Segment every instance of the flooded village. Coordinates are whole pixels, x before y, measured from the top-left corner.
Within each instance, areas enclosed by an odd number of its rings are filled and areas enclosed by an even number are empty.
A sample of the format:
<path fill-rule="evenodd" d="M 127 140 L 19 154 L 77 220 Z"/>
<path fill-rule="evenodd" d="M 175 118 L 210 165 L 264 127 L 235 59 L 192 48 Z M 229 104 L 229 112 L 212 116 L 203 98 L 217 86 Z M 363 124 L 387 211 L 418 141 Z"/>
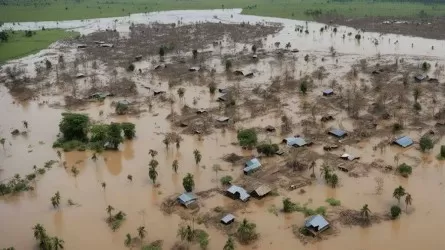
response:
<path fill-rule="evenodd" d="M 445 228 L 443 211 L 445 207 L 444 189 L 445 129 L 444 92 L 445 46 L 443 41 L 409 36 L 374 33 L 339 25 L 242 15 L 236 10 L 214 10 L 210 11 L 174 11 L 78 21 L 5 23 L 6 28 L 33 30 L 58 27 L 79 32 L 79 37 L 59 41 L 39 53 L 6 62 L 0 69 L 0 139 L 0 209 L 1 213 L 0 248 L 31 249 L 59 249 L 48 245 L 59 243 L 66 249 L 341 249 L 445 249 L 445 240 L 439 235 Z"/>

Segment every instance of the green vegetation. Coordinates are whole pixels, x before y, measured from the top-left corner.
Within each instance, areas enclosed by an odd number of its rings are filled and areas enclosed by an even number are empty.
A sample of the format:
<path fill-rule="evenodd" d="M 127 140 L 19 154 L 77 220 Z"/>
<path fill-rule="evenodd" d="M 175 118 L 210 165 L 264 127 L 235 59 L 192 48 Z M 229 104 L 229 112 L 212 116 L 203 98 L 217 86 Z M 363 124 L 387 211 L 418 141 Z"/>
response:
<path fill-rule="evenodd" d="M 59 125 L 59 128 L 62 135 L 52 146 L 56 148 L 63 148 L 64 152 L 76 150 L 83 151 L 87 149 L 95 150 L 99 152 L 105 149 L 118 150 L 119 144 L 123 141 L 122 130 L 126 139 L 133 139 L 135 136 L 135 125 L 127 122 L 120 124 L 118 123 L 90 125 L 90 121 L 87 115 L 71 113 L 64 113 L 62 120 Z"/>
<path fill-rule="evenodd" d="M 38 249 L 43 250 L 53 250 L 64 249 L 64 241 L 61 239 L 57 237 L 51 237 L 46 233 L 46 229 L 40 224 L 36 224 L 32 229 L 33 229 L 34 238 L 39 241 L 38 248 Z"/>
<path fill-rule="evenodd" d="M 177 236 L 179 236 L 180 237 L 182 241 L 186 241 L 192 243 L 192 242 L 199 243 L 201 249 L 205 250 L 208 246 L 209 242 L 209 235 L 206 231 L 199 229 L 195 229 L 194 231 L 190 225 L 185 226 L 181 225 L 178 229 Z"/>
<path fill-rule="evenodd" d="M 325 180 L 327 184 L 329 184 L 334 188 L 338 185 L 339 181 L 339 180 L 338 176 L 334 173 L 332 173 L 332 171 L 330 167 L 328 166 L 323 166 L 321 170 L 321 174 Z"/>
<path fill-rule="evenodd" d="M 111 212 L 115 209 L 113 207 L 109 206 L 108 206 L 106 210 L 109 215 L 106 221 L 109 227 L 114 231 L 116 231 L 121 225 L 126 218 L 126 214 L 124 212 L 120 211 L 114 215 L 113 216 Z"/>
<path fill-rule="evenodd" d="M 441 154 L 437 155 L 437 159 L 440 160 L 444 160 L 445 158 L 445 145 L 441 145 L 440 152 L 440 153 Z"/>
<path fill-rule="evenodd" d="M 423 136 L 420 140 L 419 144 L 420 144 L 421 151 L 424 152 L 429 150 L 433 148 L 434 146 L 434 145 L 431 139 L 427 136 Z"/>
<path fill-rule="evenodd" d="M 305 203 L 302 207 L 300 204 L 292 202 L 289 198 L 285 198 L 284 200 L 283 198 L 283 212 L 287 213 L 291 213 L 295 211 L 303 213 L 306 216 L 310 216 L 318 214 L 325 215 L 326 215 L 326 207 L 322 206 L 319 207 L 314 210 L 315 209 L 308 208 L 306 204 Z"/>
<path fill-rule="evenodd" d="M 333 198 L 329 198 L 325 200 L 327 201 L 325 202 L 329 203 L 329 205 L 333 206 L 337 206 L 341 205 L 341 201 L 339 200 L 337 200 Z"/>
<path fill-rule="evenodd" d="M 422 1 L 405 2 L 391 1 L 364 1 L 360 0 L 342 1 L 324 1 L 320 0 L 306 1 L 298 0 L 294 1 L 280 0 L 227 0 L 223 1 L 209 0 L 180 1 L 174 0 L 135 0 L 130 2 L 123 0 L 116 0 L 112 2 L 87 0 L 83 1 L 62 1 L 42 0 L 35 4 L 30 4 L 24 0 L 13 1 L 7 0 L 0 10 L 0 15 L 5 22 L 14 21 L 33 21 L 68 20 L 98 17 L 106 17 L 123 16 L 133 13 L 150 12 L 168 10 L 229 8 L 243 8 L 243 14 L 268 16 L 308 20 L 313 20 L 319 16 L 327 14 L 338 15 L 349 17 L 380 16 L 409 17 L 442 16 L 445 10 L 442 4 L 435 2 L 429 4 Z"/>
<path fill-rule="evenodd" d="M 401 208 L 398 206 L 395 205 L 391 207 L 390 212 L 392 218 L 394 219 L 398 217 L 401 213 Z"/>
<path fill-rule="evenodd" d="M 200 162 L 202 158 L 202 156 L 199 150 L 195 149 L 193 152 L 196 165 L 198 165 Z"/>
<path fill-rule="evenodd" d="M 258 238 L 258 234 L 256 231 L 256 224 L 254 223 L 248 222 L 247 219 L 244 219 L 237 229 L 236 236 L 240 242 L 246 244 L 251 242 L 257 239 Z"/>
<path fill-rule="evenodd" d="M 189 173 L 183 178 L 183 186 L 186 192 L 192 192 L 193 189 L 195 185 L 193 177 L 193 175 Z"/>
<path fill-rule="evenodd" d="M 401 186 L 399 186 L 399 187 L 395 189 L 393 193 L 393 197 L 397 199 L 400 206 L 400 201 L 401 197 L 402 197 L 406 194 L 405 189 Z"/>
<path fill-rule="evenodd" d="M 238 131 L 237 137 L 240 145 L 240 146 L 244 147 L 251 148 L 256 145 L 258 139 L 257 138 L 257 134 L 255 130 L 253 129 L 245 129 Z"/>
<path fill-rule="evenodd" d="M 227 176 L 222 177 L 220 180 L 221 184 L 224 185 L 230 185 L 233 179 L 232 177 L 227 175 Z"/>
<path fill-rule="evenodd" d="M 412 172 L 412 167 L 404 163 L 402 163 L 402 164 L 398 166 L 397 171 L 404 177 L 408 177 Z"/>
<path fill-rule="evenodd" d="M 361 208 L 360 213 L 362 217 L 363 218 L 367 220 L 369 220 L 369 216 L 371 212 L 368 206 L 368 204 L 366 204 Z"/>
<path fill-rule="evenodd" d="M 76 32 L 65 31 L 57 29 L 53 29 L 49 30 L 43 30 L 32 32 L 32 36 L 26 36 L 26 31 L 11 31 L 5 32 L 7 35 L 7 41 L 0 42 L 0 63 L 16 58 L 22 57 L 26 55 L 38 52 L 38 51 L 46 48 L 52 43 L 58 40 L 74 37 L 78 36 L 80 34 Z M 1 14 L 5 8 L 9 9 L 3 5 L 0 9 L 0 16 L 2 20 L 5 15 Z"/>
<path fill-rule="evenodd" d="M 277 152 L 279 151 L 279 148 L 277 144 L 264 143 L 257 146 L 257 152 L 260 153 L 261 153 L 267 156 L 272 156 Z"/>
<path fill-rule="evenodd" d="M 229 237 L 225 244 L 223 248 L 223 250 L 233 250 L 235 249 L 235 245 L 232 237 L 229 236 Z"/>

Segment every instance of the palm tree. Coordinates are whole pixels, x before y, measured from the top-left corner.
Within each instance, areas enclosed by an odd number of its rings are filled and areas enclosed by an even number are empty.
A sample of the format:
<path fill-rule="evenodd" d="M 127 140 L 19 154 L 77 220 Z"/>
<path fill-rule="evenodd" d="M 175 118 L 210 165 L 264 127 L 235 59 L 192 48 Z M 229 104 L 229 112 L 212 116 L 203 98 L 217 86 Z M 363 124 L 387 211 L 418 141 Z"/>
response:
<path fill-rule="evenodd" d="M 159 162 L 157 160 L 153 159 L 152 159 L 149 164 L 150 167 L 155 168 L 159 165 Z"/>
<path fill-rule="evenodd" d="M 131 249 L 132 247 L 132 238 L 130 234 L 128 234 L 127 233 L 126 238 L 124 242 L 124 245 L 129 248 Z"/>
<path fill-rule="evenodd" d="M 55 196 L 56 200 L 60 205 L 60 198 L 61 200 L 60 192 L 58 191 L 56 192 L 54 198 Z"/>
<path fill-rule="evenodd" d="M 331 177 L 331 171 L 329 167 L 330 166 L 324 165 L 323 165 L 321 169 L 321 171 L 320 176 L 324 176 L 323 177 L 326 181 L 330 181 L 329 180 Z"/>
<path fill-rule="evenodd" d="M 51 201 L 52 205 L 54 208 L 58 208 L 59 207 L 59 203 L 54 195 L 52 198 L 51 196 Z"/>
<path fill-rule="evenodd" d="M 312 169 L 311 177 L 314 178 L 316 177 L 315 172 L 315 168 L 316 164 L 315 161 L 312 161 L 311 165 L 310 165 L 309 169 Z"/>
<path fill-rule="evenodd" d="M 34 236 L 36 240 L 39 240 L 45 237 L 46 235 L 46 231 L 44 227 L 40 224 L 37 224 L 32 228 L 34 232 Z"/>
<path fill-rule="evenodd" d="M 238 236 L 241 242 L 248 242 L 255 238 L 256 234 L 255 227 L 256 229 L 256 225 L 253 223 L 249 223 L 246 218 L 243 221 L 238 228 L 237 231 Z"/>
<path fill-rule="evenodd" d="M 225 244 L 223 248 L 223 250 L 234 250 L 235 248 L 234 242 L 232 237 L 229 236 L 229 237 Z"/>
<path fill-rule="evenodd" d="M 371 212 L 369 208 L 368 209 L 368 204 L 366 204 L 361 208 L 360 212 L 361 216 L 367 220 L 369 220 L 369 216 Z"/>
<path fill-rule="evenodd" d="M 132 175 L 128 175 L 127 178 L 130 182 L 131 181 L 133 180 Z"/>
<path fill-rule="evenodd" d="M 193 152 L 196 164 L 197 165 L 199 164 L 202 158 L 202 156 L 199 150 L 195 149 Z"/>
<path fill-rule="evenodd" d="M 106 186 L 106 182 L 102 182 L 101 185 L 104 190 L 105 190 Z"/>
<path fill-rule="evenodd" d="M 52 246 L 52 249 L 55 250 L 64 249 L 64 240 L 58 238 L 58 237 L 55 237 L 51 238 L 53 248 Z"/>
<path fill-rule="evenodd" d="M 145 230 L 145 226 L 141 226 L 137 228 L 138 234 L 142 242 L 143 242 L 144 237 L 145 238 L 147 231 Z"/>
<path fill-rule="evenodd" d="M 169 138 L 165 137 L 162 142 L 164 143 L 167 149 L 168 149 L 170 141 Z"/>
<path fill-rule="evenodd" d="M 174 160 L 172 164 L 172 169 L 173 169 L 176 174 L 179 167 L 178 160 Z"/>
<path fill-rule="evenodd" d="M 112 205 L 107 205 L 109 206 L 106 208 L 107 213 L 109 214 L 109 218 L 113 217 L 112 216 L 111 213 L 114 209 L 115 211 L 114 207 L 110 206 Z"/>
<path fill-rule="evenodd" d="M 183 139 L 181 136 L 177 135 L 175 138 L 175 141 L 177 149 L 181 148 L 180 147 L 180 144 Z"/>
<path fill-rule="evenodd" d="M 79 171 L 74 165 L 71 169 L 72 174 L 73 172 L 74 177 L 77 177 L 78 173 L 79 175 Z"/>
<path fill-rule="evenodd" d="M 339 180 L 337 175 L 336 174 L 332 174 L 330 177 L 329 181 L 333 189 L 334 188 L 338 185 Z"/>
<path fill-rule="evenodd" d="M 156 171 L 156 167 L 151 166 L 149 169 L 149 177 L 152 181 L 154 185 L 156 183 L 157 175 L 158 177 L 158 172 Z"/>
<path fill-rule="evenodd" d="M 400 206 L 400 201 L 401 197 L 402 197 L 406 194 L 404 188 L 401 186 L 399 186 L 399 187 L 395 189 L 393 193 L 393 197 L 397 199 Z"/>
<path fill-rule="evenodd" d="M 411 194 L 407 193 L 406 194 L 405 200 L 406 208 L 406 213 L 407 211 L 408 205 L 411 205 L 412 204 L 412 200 L 413 200 L 411 196 Z"/>
<path fill-rule="evenodd" d="M 156 150 L 151 149 L 149 151 L 149 156 L 150 154 L 153 159 L 158 153 Z"/>

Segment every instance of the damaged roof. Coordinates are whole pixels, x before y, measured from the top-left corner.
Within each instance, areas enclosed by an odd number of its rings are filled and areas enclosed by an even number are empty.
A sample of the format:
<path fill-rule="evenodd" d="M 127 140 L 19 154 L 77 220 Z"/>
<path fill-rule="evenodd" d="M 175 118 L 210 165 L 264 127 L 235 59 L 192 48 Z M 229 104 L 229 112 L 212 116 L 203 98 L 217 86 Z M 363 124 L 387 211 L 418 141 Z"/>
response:
<path fill-rule="evenodd" d="M 250 196 L 244 188 L 234 185 L 232 185 L 228 190 L 227 188 L 227 192 L 233 195 L 239 195 L 239 199 L 242 201 L 247 201 L 250 197 Z"/>
<path fill-rule="evenodd" d="M 261 164 L 257 158 L 254 158 L 250 160 L 245 163 L 245 168 L 243 169 L 244 173 L 248 173 L 257 169 L 261 166 Z"/>

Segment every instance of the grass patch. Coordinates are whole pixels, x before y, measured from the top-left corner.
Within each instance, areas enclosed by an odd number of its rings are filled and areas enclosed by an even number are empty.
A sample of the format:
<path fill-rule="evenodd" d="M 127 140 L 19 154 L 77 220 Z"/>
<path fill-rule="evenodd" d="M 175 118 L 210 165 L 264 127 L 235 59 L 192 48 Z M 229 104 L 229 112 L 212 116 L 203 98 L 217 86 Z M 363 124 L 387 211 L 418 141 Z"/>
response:
<path fill-rule="evenodd" d="M 287 18 L 305 20 L 313 20 L 319 15 L 333 14 L 348 17 L 383 16 L 399 17 L 432 16 L 441 16 L 445 14 L 445 5 L 438 3 L 426 5 L 422 3 L 409 2 L 389 2 L 354 0 L 343 2 L 316 0 L 307 1 L 299 0 L 290 1 L 286 0 L 226 0 L 222 1 L 212 0 L 193 0 L 189 1 L 167 0 L 137 0 L 129 1 L 125 0 L 103 1 L 86 0 L 82 1 L 63 1 L 43 0 L 37 5 L 29 4 L 27 0 L 6 0 L 6 4 L 0 8 L 0 16 L 3 22 L 22 21 L 39 21 L 68 20 L 92 18 L 106 17 L 125 16 L 131 13 L 139 13 L 172 10 L 205 9 L 226 8 L 243 8 L 244 14 Z"/>
<path fill-rule="evenodd" d="M 327 201 L 325 202 L 329 203 L 329 205 L 333 206 L 337 206 L 341 205 L 341 201 L 339 200 L 337 200 L 333 198 L 329 198 L 325 200 Z"/>
<path fill-rule="evenodd" d="M 324 216 L 326 215 L 326 207 L 322 206 L 319 207 L 315 209 L 309 208 L 308 208 L 306 203 L 302 207 L 299 203 L 295 203 L 293 202 L 288 198 L 287 198 L 283 200 L 283 210 L 285 213 L 289 213 L 297 211 L 303 213 L 306 217 L 318 214 L 320 214 Z"/>
<path fill-rule="evenodd" d="M 25 37 L 25 31 L 21 31 L 7 32 L 9 37 L 8 42 L 0 42 L 0 63 L 13 59 L 25 56 L 39 51 L 46 48 L 55 41 L 68 38 L 75 37 L 79 35 L 79 33 L 75 32 L 66 31 L 58 29 L 52 29 L 50 30 L 44 30 L 36 31 L 35 34 L 30 37 Z M 0 18 L 2 15 L 0 10 Z"/>

